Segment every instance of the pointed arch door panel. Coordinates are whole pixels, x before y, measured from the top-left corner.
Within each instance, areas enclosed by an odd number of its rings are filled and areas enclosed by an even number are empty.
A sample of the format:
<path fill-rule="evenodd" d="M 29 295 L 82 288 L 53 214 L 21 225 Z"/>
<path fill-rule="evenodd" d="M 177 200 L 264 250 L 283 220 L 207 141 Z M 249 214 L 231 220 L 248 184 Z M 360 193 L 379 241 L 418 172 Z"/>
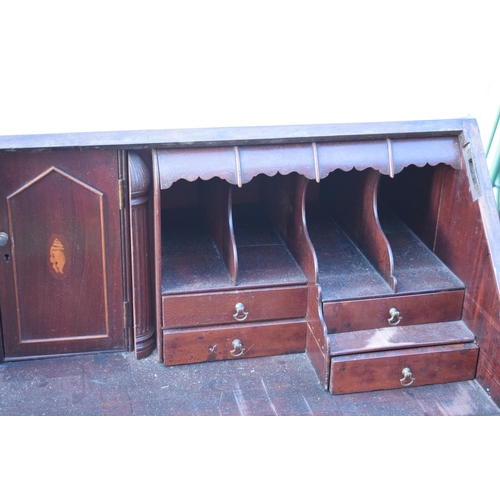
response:
<path fill-rule="evenodd" d="M 0 217 L 0 230 L 8 233 L 9 241 L 2 249 L 0 297 L 4 350 L 6 359 L 126 348 L 123 313 L 123 286 L 121 248 L 121 227 L 118 197 L 118 155 L 116 151 L 98 151 L 80 152 L 62 151 L 46 153 L 2 154 L 0 158 L 0 174 L 5 181 L 0 189 L 3 208 Z"/>

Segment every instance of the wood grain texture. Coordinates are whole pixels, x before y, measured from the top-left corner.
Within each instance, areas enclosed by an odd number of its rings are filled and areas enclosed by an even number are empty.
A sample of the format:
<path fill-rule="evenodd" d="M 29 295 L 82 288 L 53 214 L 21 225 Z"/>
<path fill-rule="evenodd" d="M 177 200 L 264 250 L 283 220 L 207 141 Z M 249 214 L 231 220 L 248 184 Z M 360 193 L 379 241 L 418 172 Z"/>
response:
<path fill-rule="evenodd" d="M 414 379 L 410 386 L 415 387 L 423 385 L 452 382 L 473 379 L 475 375 L 478 353 L 478 348 L 475 343 L 428 347 L 342 356 L 332 358 L 331 379 L 330 391 L 334 394 L 339 394 L 401 388 L 403 387 L 401 380 L 405 383 L 410 383 L 411 378 L 404 378 L 403 369 L 409 368 Z"/>
<path fill-rule="evenodd" d="M 236 285 L 238 281 L 238 255 L 234 233 L 233 226 L 231 189 L 229 184 L 220 179 L 216 178 L 204 183 L 200 187 L 200 203 L 204 210 L 206 221 L 215 244 L 230 275 L 232 282 Z"/>
<path fill-rule="evenodd" d="M 349 172 L 336 171 L 320 183 L 319 203 L 326 215 L 332 218 L 341 228 L 365 258 L 370 262 L 377 274 L 381 276 L 394 293 L 397 289 L 397 280 L 394 274 L 394 265 L 391 247 L 380 225 L 377 206 L 377 198 L 380 173 L 372 168 L 360 172 L 353 170 Z M 320 275 L 318 279 L 320 283 L 325 279 Z M 312 237 L 314 246 L 316 239 Z M 336 241 L 332 241 L 332 245 L 336 245 Z M 373 276 L 376 281 L 377 276 Z"/>
<path fill-rule="evenodd" d="M 185 364 L 263 356 L 271 356 L 281 354 L 304 352 L 307 323 L 304 319 L 284 322 L 270 322 L 240 326 L 231 326 L 182 330 L 164 330 L 164 359 L 165 365 Z M 237 347 L 232 343 L 237 340 L 241 341 L 241 348 Z"/>
<path fill-rule="evenodd" d="M 329 333 L 362 330 L 373 328 L 383 328 L 389 326 L 388 322 L 391 317 L 390 310 L 395 307 L 400 314 L 400 326 L 404 326 L 425 323 L 437 323 L 445 321 L 453 321 L 461 319 L 464 295 L 463 289 L 436 293 L 413 295 L 398 295 L 388 298 L 377 298 L 360 300 L 333 302 L 323 302 L 323 309 L 324 317 Z"/>
<path fill-rule="evenodd" d="M 333 395 L 323 389 L 306 354 L 301 353 L 267 357 L 246 358 L 239 361 L 182 365 L 166 367 L 154 356 L 138 361 L 132 352 L 119 353 L 104 353 L 0 364 L 0 382 L 2 389 L 0 416 L 62 415 L 67 416 L 145 416 L 149 415 L 170 416 L 237 416 L 241 415 L 282 416 L 368 416 L 372 415 L 417 416 L 500 416 L 500 410 L 476 380 L 390 390 L 339 395 Z M 490 428 L 493 432 L 498 422 L 491 420 Z M 408 420 L 402 420 L 402 430 L 407 424 Z M 318 438 L 324 434 L 323 429 L 317 433 Z M 330 431 L 337 431 L 337 424 Z"/>
<path fill-rule="evenodd" d="M 467 124 L 466 129 L 467 134 L 461 138 L 462 144 L 471 143 L 473 147 L 473 159 L 482 194 L 478 201 L 473 202 L 465 162 L 461 171 L 446 171 L 436 241 L 436 253 L 455 273 L 466 284 L 466 293 L 464 303 L 464 320 L 477 337 L 480 353 L 478 363 L 477 378 L 483 386 L 488 389 L 496 402 L 500 402 L 500 365 L 498 353 L 500 348 L 500 306 L 498 281 L 499 277 L 500 248 L 497 236 L 500 232 L 500 226 L 492 192 L 489 186 L 489 175 L 477 127 Z"/>
<path fill-rule="evenodd" d="M 305 317 L 307 301 L 307 286 L 263 289 L 235 290 L 224 292 L 218 292 L 163 296 L 162 300 L 163 308 L 163 328 L 169 328 L 223 324 L 240 324 L 257 321 L 296 318 Z M 237 312 L 235 306 L 241 302 L 244 306 L 244 312 L 248 314 L 243 321 L 238 321 L 234 316 Z M 241 319 L 245 314 L 241 313 L 236 316 Z"/>
<path fill-rule="evenodd" d="M 320 285 L 309 283 L 308 288 L 307 321 L 306 352 L 315 370 L 321 384 L 327 391 L 329 384 L 330 362 L 330 350 L 326 324 L 323 316 L 322 297 Z"/>
<path fill-rule="evenodd" d="M 131 248 L 132 267 L 133 309 L 135 347 L 136 358 L 140 359 L 151 354 L 155 346 L 155 328 L 153 311 L 152 263 L 152 254 L 150 246 L 149 221 L 149 196 L 151 181 L 150 171 L 140 156 L 133 152 L 129 152 L 130 190 L 130 208 Z"/>
<path fill-rule="evenodd" d="M 357 354 L 365 352 L 386 351 L 397 349 L 424 346 L 432 346 L 473 342 L 476 338 L 463 321 L 451 321 L 449 322 L 420 324 L 418 325 L 389 327 L 334 334 L 329 335 L 330 351 L 331 356 L 339 356 L 349 354 Z"/>
<path fill-rule="evenodd" d="M 2 326 L 6 358 L 10 359 L 111 349 L 125 349 L 126 343 L 123 316 L 123 299 L 124 291 L 121 246 L 121 221 L 118 196 L 118 151 L 92 151 L 83 152 L 61 151 L 18 154 L 0 154 L 0 197 L 4 206 L 0 213 L 0 225 L 10 236 L 10 244 L 4 250 L 0 266 L 0 301 L 2 305 Z"/>

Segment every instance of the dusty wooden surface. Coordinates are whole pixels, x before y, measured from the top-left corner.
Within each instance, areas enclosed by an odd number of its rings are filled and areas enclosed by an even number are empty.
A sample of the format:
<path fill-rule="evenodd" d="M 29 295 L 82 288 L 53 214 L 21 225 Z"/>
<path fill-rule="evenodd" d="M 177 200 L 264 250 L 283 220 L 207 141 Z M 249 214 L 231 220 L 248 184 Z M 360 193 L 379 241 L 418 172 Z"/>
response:
<path fill-rule="evenodd" d="M 500 415 L 500 410 L 475 380 L 448 384 L 335 396 L 330 394 L 323 389 L 306 355 L 298 354 L 170 367 L 161 366 L 154 355 L 139 361 L 134 359 L 133 353 L 101 354 L 0 364 L 0 415 L 305 415 Z"/>

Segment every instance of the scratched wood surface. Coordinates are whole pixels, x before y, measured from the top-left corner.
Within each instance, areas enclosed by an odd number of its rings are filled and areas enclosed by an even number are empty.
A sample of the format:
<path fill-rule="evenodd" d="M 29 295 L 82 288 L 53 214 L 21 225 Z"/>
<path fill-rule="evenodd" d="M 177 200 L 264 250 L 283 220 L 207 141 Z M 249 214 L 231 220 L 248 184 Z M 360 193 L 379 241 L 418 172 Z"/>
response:
<path fill-rule="evenodd" d="M 500 410 L 475 380 L 431 386 L 334 396 L 323 389 L 306 355 L 299 354 L 169 367 L 162 366 L 154 355 L 139 361 L 130 353 L 101 354 L 0 364 L 0 415 L 276 415 L 500 415 Z"/>

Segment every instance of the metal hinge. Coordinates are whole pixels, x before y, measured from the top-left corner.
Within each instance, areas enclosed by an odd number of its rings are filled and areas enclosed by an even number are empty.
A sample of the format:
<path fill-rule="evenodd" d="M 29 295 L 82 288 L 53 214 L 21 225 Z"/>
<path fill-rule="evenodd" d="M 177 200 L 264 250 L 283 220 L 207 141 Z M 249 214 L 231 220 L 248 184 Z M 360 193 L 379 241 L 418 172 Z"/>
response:
<path fill-rule="evenodd" d="M 123 210 L 126 205 L 126 190 L 127 192 L 125 179 L 120 179 L 118 180 L 119 200 L 119 210 Z"/>
<path fill-rule="evenodd" d="M 124 329 L 127 330 L 130 328 L 132 316 L 131 311 L 131 303 L 129 302 L 123 302 L 123 317 Z"/>
<path fill-rule="evenodd" d="M 466 143 L 463 147 L 466 169 L 469 181 L 470 189 L 473 201 L 478 200 L 482 194 L 476 167 L 474 160 L 470 143 Z"/>

